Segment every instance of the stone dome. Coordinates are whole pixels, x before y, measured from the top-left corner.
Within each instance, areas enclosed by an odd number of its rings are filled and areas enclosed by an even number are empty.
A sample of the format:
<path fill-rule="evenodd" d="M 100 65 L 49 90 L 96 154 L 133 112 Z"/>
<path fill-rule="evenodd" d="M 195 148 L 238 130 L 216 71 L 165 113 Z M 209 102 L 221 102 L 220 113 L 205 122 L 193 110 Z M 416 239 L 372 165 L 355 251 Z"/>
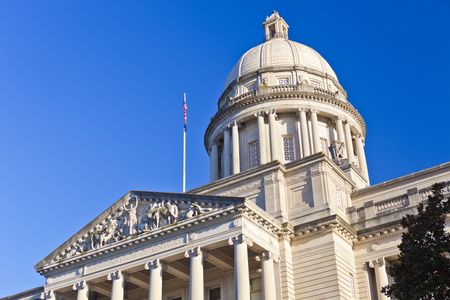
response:
<path fill-rule="evenodd" d="M 225 88 L 231 83 L 246 75 L 266 70 L 280 70 L 290 68 L 304 69 L 306 72 L 310 71 L 319 75 L 337 80 L 337 76 L 328 63 L 317 51 L 307 46 L 297 42 L 292 41 L 282 37 L 272 38 L 261 44 L 248 50 L 238 61 L 228 75 L 225 84 Z"/>

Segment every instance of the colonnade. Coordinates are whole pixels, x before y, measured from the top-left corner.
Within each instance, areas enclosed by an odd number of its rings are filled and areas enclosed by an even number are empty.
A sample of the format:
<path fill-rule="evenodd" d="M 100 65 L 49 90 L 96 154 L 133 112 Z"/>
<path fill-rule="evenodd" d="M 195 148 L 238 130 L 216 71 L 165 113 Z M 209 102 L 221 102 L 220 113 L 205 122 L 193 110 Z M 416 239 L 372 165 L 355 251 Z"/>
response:
<path fill-rule="evenodd" d="M 212 142 L 210 146 L 210 177 L 211 181 L 215 181 L 222 176 L 225 177 L 239 173 L 241 169 L 239 142 L 239 125 L 235 120 L 223 129 L 221 161 L 219 163 L 219 149 L 218 142 Z M 281 138 L 277 131 L 276 109 L 258 112 L 254 115 L 257 120 L 259 151 L 259 158 L 260 164 L 264 164 L 270 161 L 280 160 L 280 156 L 278 144 Z M 318 122 L 318 110 L 309 108 L 298 108 L 298 118 L 300 129 L 297 133 L 298 141 L 302 151 L 299 151 L 300 159 L 322 151 Z M 341 117 L 337 116 L 334 121 L 337 134 L 337 140 L 345 145 L 343 153 L 344 158 L 347 158 L 350 164 L 356 164 L 356 160 L 353 139 L 355 140 L 358 163 L 360 169 L 364 177 L 368 180 L 368 174 L 362 134 L 352 135 L 350 123 Z M 264 118 L 267 113 L 269 132 L 269 140 L 266 139 L 266 124 Z"/>
<path fill-rule="evenodd" d="M 240 234 L 228 240 L 228 244 L 234 247 L 234 287 L 235 292 L 234 299 L 239 300 L 250 300 L 250 277 L 248 255 L 248 247 L 253 245 L 251 240 L 247 239 L 244 235 Z M 200 300 L 204 299 L 205 288 L 204 285 L 204 261 L 209 253 L 198 246 L 189 250 L 184 253 L 185 257 L 189 259 L 190 263 L 189 282 L 189 300 Z M 148 295 L 148 300 L 162 300 L 163 292 L 163 273 L 168 267 L 161 259 L 157 258 L 146 263 L 144 267 L 149 272 Z M 276 299 L 276 288 L 275 271 L 274 262 L 277 260 L 268 252 L 262 252 L 256 259 L 261 262 L 263 291 L 264 299 Z M 107 280 L 112 281 L 110 295 L 111 300 L 123 300 L 125 296 L 125 284 L 128 275 L 121 270 L 117 270 L 107 275 Z M 89 292 L 93 287 L 88 281 L 81 281 L 73 285 L 73 289 L 77 294 L 77 300 L 88 300 Z M 45 299 L 56 300 L 54 291 L 48 291 L 40 298 Z"/>

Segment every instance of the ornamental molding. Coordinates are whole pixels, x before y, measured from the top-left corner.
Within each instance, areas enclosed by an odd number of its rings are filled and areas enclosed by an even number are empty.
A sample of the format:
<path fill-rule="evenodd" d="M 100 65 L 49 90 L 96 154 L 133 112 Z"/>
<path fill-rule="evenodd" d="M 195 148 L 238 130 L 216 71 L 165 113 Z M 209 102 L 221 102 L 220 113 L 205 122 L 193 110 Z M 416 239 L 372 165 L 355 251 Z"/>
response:
<path fill-rule="evenodd" d="M 330 216 L 333 218 L 330 220 L 312 225 L 296 230 L 294 236 L 294 241 L 298 241 L 315 237 L 319 235 L 325 235 L 331 233 L 336 233 L 352 245 L 357 236 L 356 234 L 348 224 L 338 216 Z"/>
<path fill-rule="evenodd" d="M 375 241 L 387 238 L 396 236 L 401 237 L 401 236 L 404 231 L 403 227 L 399 224 L 397 226 L 385 229 L 380 230 L 373 232 L 365 234 L 358 234 L 358 235 L 353 241 L 355 245 L 361 245 L 374 242 Z"/>
<path fill-rule="evenodd" d="M 362 129 L 364 138 L 366 135 L 366 127 L 363 119 L 360 113 L 348 102 L 344 102 L 335 98 L 335 97 L 329 95 L 325 95 L 309 92 L 281 91 L 279 92 L 262 95 L 254 95 L 252 94 L 235 101 L 232 105 L 223 110 L 219 110 L 212 119 L 205 133 L 204 142 L 205 148 L 208 149 L 209 140 L 212 133 L 219 123 L 232 114 L 246 107 L 253 106 L 264 103 L 274 101 L 281 101 L 287 99 L 298 99 L 307 100 L 318 103 L 330 104 L 343 110 L 351 114 L 358 122 Z"/>

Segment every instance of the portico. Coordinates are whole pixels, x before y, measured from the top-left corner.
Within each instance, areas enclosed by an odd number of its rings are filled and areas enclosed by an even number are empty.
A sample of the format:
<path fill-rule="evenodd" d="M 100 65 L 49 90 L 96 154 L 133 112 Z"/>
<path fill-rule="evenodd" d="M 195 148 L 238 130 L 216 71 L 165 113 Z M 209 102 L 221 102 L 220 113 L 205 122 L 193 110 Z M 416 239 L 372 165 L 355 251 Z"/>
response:
<path fill-rule="evenodd" d="M 277 258 L 279 254 L 277 232 L 281 227 L 274 226 L 273 221 L 264 220 L 267 214 L 251 202 L 238 198 L 233 198 L 232 205 L 200 214 L 196 218 L 181 220 L 176 224 L 164 226 L 159 229 L 120 241 L 96 250 L 62 260 L 50 268 L 44 267 L 41 272 L 47 277 L 45 292 L 41 295 L 43 299 L 53 299 L 62 298 L 83 300 L 90 299 L 95 295 L 96 299 L 148 299 L 153 300 L 186 299 L 230 299 L 249 300 L 252 292 L 256 292 L 263 297 L 264 293 L 270 293 L 269 297 L 259 299 L 277 299 L 272 297 L 280 288 L 274 279 L 278 271 Z M 256 279 L 265 290 L 252 291 L 250 285 Z M 136 196 L 139 202 L 142 196 L 128 195 L 123 201 Z M 206 196 L 194 196 L 201 198 Z"/>

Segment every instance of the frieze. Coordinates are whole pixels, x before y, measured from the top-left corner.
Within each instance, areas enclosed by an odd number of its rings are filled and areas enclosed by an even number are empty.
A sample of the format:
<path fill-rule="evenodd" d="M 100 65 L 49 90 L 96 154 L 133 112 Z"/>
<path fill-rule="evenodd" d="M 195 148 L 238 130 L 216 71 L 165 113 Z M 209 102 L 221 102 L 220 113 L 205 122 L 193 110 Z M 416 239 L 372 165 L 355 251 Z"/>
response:
<path fill-rule="evenodd" d="M 300 181 L 305 179 L 306 177 L 307 179 L 307 172 L 301 172 L 301 173 L 291 176 L 287 177 L 286 180 L 286 184 L 291 185 L 289 184 L 298 183 Z"/>
<path fill-rule="evenodd" d="M 245 185 L 242 185 L 230 190 L 219 194 L 219 195 L 224 196 L 230 196 L 241 195 L 249 191 L 260 187 L 261 186 L 260 181 L 256 181 Z"/>
<path fill-rule="evenodd" d="M 170 226 L 182 221 L 191 219 L 208 212 L 214 211 L 219 209 L 219 205 L 210 205 L 203 203 L 167 200 L 159 200 L 142 198 L 132 195 L 115 211 L 102 220 L 53 259 L 50 263 L 58 263 L 62 261 L 88 252 L 97 250 L 109 245 L 116 243 L 128 238 L 134 237 Z"/>
<path fill-rule="evenodd" d="M 108 260 L 103 260 L 93 264 L 87 265 L 86 270 L 86 274 L 91 274 L 97 271 L 108 269 L 108 268 L 130 262 L 137 259 L 149 256 L 162 251 L 175 248 L 179 246 L 182 246 L 185 242 L 183 237 L 179 237 L 179 238 L 167 241 L 163 241 L 155 245 L 132 251 L 132 252 L 117 257 L 113 257 Z"/>

